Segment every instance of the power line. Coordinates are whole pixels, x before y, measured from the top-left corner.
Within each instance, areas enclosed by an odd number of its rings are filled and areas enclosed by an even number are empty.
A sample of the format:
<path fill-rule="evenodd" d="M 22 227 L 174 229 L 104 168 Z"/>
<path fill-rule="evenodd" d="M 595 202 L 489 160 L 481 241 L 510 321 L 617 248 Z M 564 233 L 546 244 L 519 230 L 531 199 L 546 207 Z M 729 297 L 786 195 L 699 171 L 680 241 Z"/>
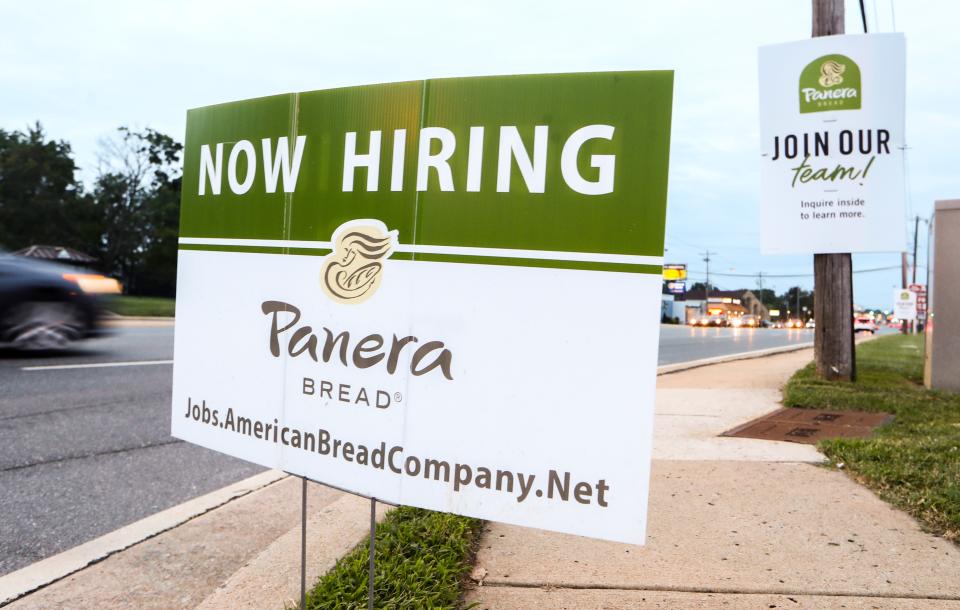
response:
<path fill-rule="evenodd" d="M 706 274 L 708 279 L 710 275 L 725 277 L 735 277 L 756 278 L 759 273 L 735 273 L 711 272 L 708 270 Z M 804 278 L 813 277 L 814 273 L 790 274 L 771 274 L 760 272 L 764 278 Z M 853 270 L 852 273 L 859 274 L 901 269 L 899 264 L 894 266 L 890 266 Z M 688 274 L 703 275 L 703 272 L 695 270 L 688 270 Z M 917 265 L 923 269 L 924 265 Z"/>

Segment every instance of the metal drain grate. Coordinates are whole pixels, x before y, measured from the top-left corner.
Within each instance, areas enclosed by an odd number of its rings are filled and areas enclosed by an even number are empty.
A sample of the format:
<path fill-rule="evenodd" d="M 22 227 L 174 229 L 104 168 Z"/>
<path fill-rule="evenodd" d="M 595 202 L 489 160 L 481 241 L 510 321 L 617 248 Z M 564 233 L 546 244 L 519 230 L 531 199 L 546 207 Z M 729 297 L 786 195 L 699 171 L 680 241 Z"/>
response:
<path fill-rule="evenodd" d="M 871 436 L 875 429 L 892 421 L 893 415 L 885 413 L 879 413 L 848 411 L 829 411 L 793 408 L 782 408 L 769 414 L 741 425 L 725 432 L 720 436 L 783 441 L 811 444 L 816 444 L 819 440 L 827 438 L 865 438 Z"/>

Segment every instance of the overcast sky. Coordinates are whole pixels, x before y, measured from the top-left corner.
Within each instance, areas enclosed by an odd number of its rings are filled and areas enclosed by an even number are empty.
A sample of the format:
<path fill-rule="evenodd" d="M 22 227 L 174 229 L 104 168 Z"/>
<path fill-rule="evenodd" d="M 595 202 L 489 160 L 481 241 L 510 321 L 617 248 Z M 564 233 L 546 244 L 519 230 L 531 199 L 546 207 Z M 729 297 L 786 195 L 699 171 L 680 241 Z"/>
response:
<path fill-rule="evenodd" d="M 0 129 L 21 129 L 39 119 L 51 137 L 70 141 L 87 184 L 95 176 L 98 142 L 120 125 L 156 128 L 182 141 L 187 108 L 278 93 L 350 85 L 451 76 L 609 70 L 671 69 L 676 70 L 666 262 L 688 263 L 695 281 L 703 278 L 702 250 L 716 251 L 710 271 L 755 277 L 714 276 L 720 288 L 757 287 L 756 274 L 799 274 L 805 277 L 766 279 L 764 285 L 781 290 L 795 284 L 812 287 L 812 256 L 762 257 L 759 252 L 759 148 L 757 108 L 757 46 L 810 37 L 810 0 L 737 2 L 625 1 L 620 2 L 424 1 L 204 1 L 126 2 L 101 0 L 96 3 L 0 0 Z M 960 37 L 955 34 L 960 5 L 949 1 L 866 0 L 869 29 L 876 32 L 903 31 L 907 40 L 908 214 L 929 217 L 933 200 L 960 197 L 956 147 L 960 137 Z M 899 286 L 900 270 L 856 275 L 855 299 L 860 305 L 889 308 L 892 287 Z M 854 270 L 899 265 L 899 253 L 854 255 Z M 847 33 L 862 33 L 858 1 L 847 1 Z"/>

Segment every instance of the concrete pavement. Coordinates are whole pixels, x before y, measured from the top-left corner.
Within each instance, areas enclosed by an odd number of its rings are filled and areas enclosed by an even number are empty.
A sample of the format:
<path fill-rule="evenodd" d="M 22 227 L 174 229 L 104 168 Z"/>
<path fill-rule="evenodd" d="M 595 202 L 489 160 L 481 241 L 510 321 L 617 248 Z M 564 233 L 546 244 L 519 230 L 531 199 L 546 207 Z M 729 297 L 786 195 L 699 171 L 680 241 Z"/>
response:
<path fill-rule="evenodd" d="M 811 349 L 762 359 L 733 362 L 662 376 L 659 383 L 647 546 L 639 547 L 492 523 L 485 528 L 473 573 L 483 583 L 470 591 L 466 601 L 487 608 L 960 608 L 960 548 L 923 532 L 912 518 L 892 508 L 840 472 L 817 465 L 823 459 L 813 447 L 781 442 L 716 437 L 727 428 L 779 407 L 779 387 L 812 357 Z"/>
<path fill-rule="evenodd" d="M 911 518 L 893 509 L 839 472 L 822 467 L 822 457 L 811 445 L 717 437 L 722 431 L 778 407 L 778 387 L 813 355 L 805 351 L 698 368 L 659 377 L 648 543 L 644 548 L 493 523 L 486 524 L 473 573 L 481 583 L 468 591 L 467 602 L 482 608 L 960 608 L 960 549 L 944 540 L 923 533 Z M 298 593 L 299 479 L 288 477 L 187 521 L 15 601 L 9 609 L 70 608 L 290 608 Z M 311 483 L 309 506 L 308 576 L 312 582 L 365 537 L 369 514 L 366 500 Z"/>
<path fill-rule="evenodd" d="M 197 608 L 206 602 L 205 608 L 286 608 L 299 596 L 299 548 L 301 484 L 297 477 L 286 478 L 232 501 L 109 557 L 5 606 L 9 610 L 45 610 L 53 608 L 120 610 L 164 610 L 172 608 Z M 362 539 L 369 527 L 369 503 L 363 499 L 312 483 L 308 487 L 308 572 L 314 580 Z M 284 562 L 277 561 L 281 554 L 289 555 Z M 17 577 L 17 572 L 2 578 Z"/>

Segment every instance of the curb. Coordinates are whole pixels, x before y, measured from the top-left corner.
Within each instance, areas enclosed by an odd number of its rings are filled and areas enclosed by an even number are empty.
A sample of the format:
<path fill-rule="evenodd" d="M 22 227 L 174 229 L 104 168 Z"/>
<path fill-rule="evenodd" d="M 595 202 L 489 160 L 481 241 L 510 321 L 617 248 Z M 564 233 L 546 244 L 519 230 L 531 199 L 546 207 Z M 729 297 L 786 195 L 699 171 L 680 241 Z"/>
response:
<path fill-rule="evenodd" d="M 664 375 L 706 366 L 742 360 L 752 359 L 792 352 L 813 348 L 814 342 L 805 342 L 791 345 L 726 355 L 659 366 L 657 370 L 657 376 Z"/>
<path fill-rule="evenodd" d="M 281 471 L 270 470 L 157 513 L 83 544 L 0 577 L 0 606 L 4 605 L 147 539 L 178 526 L 196 517 L 236 499 L 281 480 L 289 475 Z"/>
<path fill-rule="evenodd" d="M 284 610 L 297 608 L 299 604 L 301 524 L 297 524 L 279 537 L 229 577 L 197 606 L 195 610 Z M 308 516 L 305 571 L 307 583 L 315 583 L 366 538 L 369 531 L 370 509 L 367 499 L 348 493 Z M 377 502 L 376 519 L 379 523 L 394 506 Z"/>
<path fill-rule="evenodd" d="M 116 316 L 102 319 L 102 325 L 108 329 L 134 328 L 141 327 L 174 327 L 175 319 L 171 317 L 128 316 L 124 317 Z"/>

